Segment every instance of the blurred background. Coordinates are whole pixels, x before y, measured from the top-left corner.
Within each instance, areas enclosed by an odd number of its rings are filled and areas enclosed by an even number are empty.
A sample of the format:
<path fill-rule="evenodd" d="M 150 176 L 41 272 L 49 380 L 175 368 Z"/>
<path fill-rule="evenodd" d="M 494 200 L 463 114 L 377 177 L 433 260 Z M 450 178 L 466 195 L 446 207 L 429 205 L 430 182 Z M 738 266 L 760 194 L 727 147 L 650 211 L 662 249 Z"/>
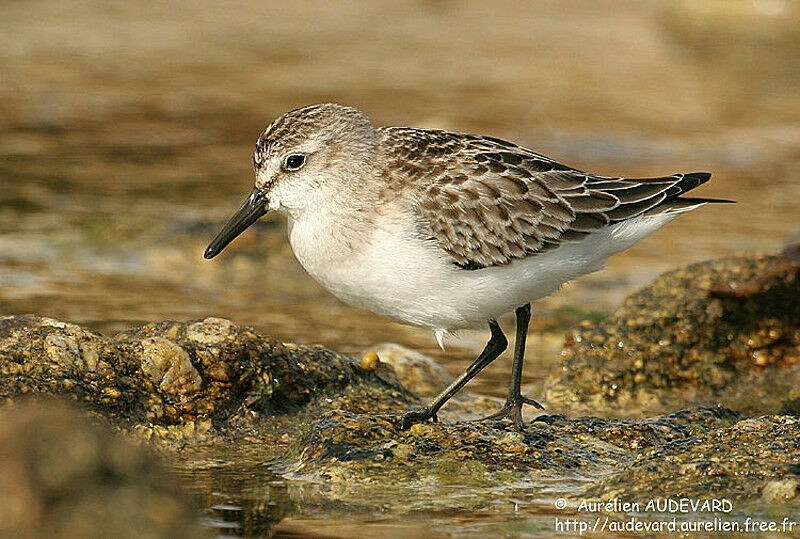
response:
<path fill-rule="evenodd" d="M 563 329 L 585 317 L 606 317 L 624 296 L 665 270 L 707 258 L 779 249 L 798 228 L 800 153 L 800 3 L 794 0 L 470 1 L 190 1 L 29 0 L 0 2 L 0 314 L 34 313 L 68 320 L 109 334 L 152 320 L 222 316 L 293 342 L 318 343 L 353 354 L 378 341 L 396 341 L 433 354 L 455 373 L 484 345 L 485 334 L 466 332 L 442 354 L 428 332 L 404 327 L 340 303 L 305 275 L 290 253 L 282 220 L 267 218 L 214 261 L 203 261 L 202 251 L 213 234 L 252 188 L 251 154 L 257 135 L 273 118 L 291 108 L 332 100 L 363 109 L 377 125 L 410 125 L 481 133 L 516 141 L 572 166 L 608 175 L 652 175 L 711 170 L 715 177 L 698 195 L 737 199 L 737 205 L 707 207 L 682 217 L 610 263 L 608 270 L 585 278 L 534 308 L 535 338 L 529 341 L 540 361 L 555 361 Z M 477 384 L 478 391 L 504 393 L 509 362 L 507 358 Z M 548 374 L 534 366 L 528 368 L 528 382 Z"/>

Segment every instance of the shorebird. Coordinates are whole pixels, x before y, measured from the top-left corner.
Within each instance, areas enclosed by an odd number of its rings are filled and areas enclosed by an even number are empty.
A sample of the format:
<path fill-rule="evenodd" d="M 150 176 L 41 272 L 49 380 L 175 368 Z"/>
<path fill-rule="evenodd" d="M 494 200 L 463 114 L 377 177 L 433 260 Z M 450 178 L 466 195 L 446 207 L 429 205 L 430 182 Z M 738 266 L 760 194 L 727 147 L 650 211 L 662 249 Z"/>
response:
<path fill-rule="evenodd" d="M 625 178 L 594 175 L 562 164 L 522 146 L 496 138 L 429 129 L 373 126 L 365 114 L 354 108 L 324 103 L 287 112 L 269 125 L 257 140 L 254 156 L 255 188 L 207 248 L 205 259 L 219 254 L 229 242 L 271 209 L 288 217 L 288 238 L 296 258 L 311 276 L 344 302 L 367 309 L 402 323 L 432 330 L 441 347 L 443 335 L 462 329 L 489 326 L 491 336 L 484 350 L 465 372 L 424 408 L 403 414 L 403 426 L 433 419 L 443 404 L 507 348 L 508 342 L 497 320 L 504 313 L 516 312 L 516 340 L 508 396 L 504 406 L 489 418 L 507 418 L 521 426 L 523 405 L 543 406 L 521 394 L 520 387 L 531 302 L 551 294 L 566 282 L 601 268 L 611 255 L 626 249 L 682 213 L 719 200 L 682 196 L 711 178 L 709 173 L 695 172 L 652 178 Z"/>

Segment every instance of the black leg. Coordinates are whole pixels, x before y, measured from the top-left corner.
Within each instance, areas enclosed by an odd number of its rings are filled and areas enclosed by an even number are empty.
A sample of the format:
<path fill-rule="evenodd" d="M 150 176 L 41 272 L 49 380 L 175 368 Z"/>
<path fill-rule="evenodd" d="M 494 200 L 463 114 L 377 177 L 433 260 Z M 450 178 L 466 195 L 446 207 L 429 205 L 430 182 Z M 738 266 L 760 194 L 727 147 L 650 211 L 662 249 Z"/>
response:
<path fill-rule="evenodd" d="M 402 425 L 404 429 L 409 427 L 415 423 L 423 422 L 431 419 L 436 420 L 436 415 L 439 409 L 468 382 L 493 361 L 507 348 L 508 342 L 500 327 L 496 321 L 491 320 L 489 324 L 491 335 L 489 342 L 475 361 L 467 368 L 465 372 L 454 381 L 423 409 L 410 411 L 403 415 L 403 421 Z"/>
<path fill-rule="evenodd" d="M 509 389 L 508 400 L 520 396 L 520 390 L 524 358 L 528 329 L 531 317 L 531 311 L 530 302 L 522 307 L 516 308 L 516 330 L 514 356 L 512 366 L 512 375 Z"/>
<path fill-rule="evenodd" d="M 522 405 L 527 404 L 535 406 L 540 409 L 545 409 L 536 401 L 522 396 L 520 391 L 524 358 L 528 327 L 531 316 L 530 303 L 516 309 L 516 332 L 514 356 L 512 367 L 512 373 L 507 400 L 501 410 L 483 419 L 492 419 L 509 418 L 518 426 L 522 426 Z"/>

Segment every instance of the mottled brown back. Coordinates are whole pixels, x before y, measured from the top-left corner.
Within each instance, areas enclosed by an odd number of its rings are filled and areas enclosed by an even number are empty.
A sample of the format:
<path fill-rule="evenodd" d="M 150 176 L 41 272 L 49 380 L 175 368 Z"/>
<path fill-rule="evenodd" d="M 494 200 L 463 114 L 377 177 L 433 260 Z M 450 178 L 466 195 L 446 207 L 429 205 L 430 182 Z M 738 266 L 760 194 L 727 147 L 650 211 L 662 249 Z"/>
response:
<path fill-rule="evenodd" d="M 708 173 L 678 174 L 662 178 L 630 179 L 595 176 L 563 165 L 523 147 L 498 139 L 431 130 L 389 127 L 380 129 L 388 159 L 385 173 L 387 194 L 411 189 L 414 209 L 418 216 L 420 233 L 438 244 L 463 269 L 476 269 L 505 264 L 554 249 L 565 243 L 580 241 L 591 233 L 609 225 L 647 213 L 659 213 L 702 203 L 704 199 L 685 199 L 678 196 L 710 179 Z"/>

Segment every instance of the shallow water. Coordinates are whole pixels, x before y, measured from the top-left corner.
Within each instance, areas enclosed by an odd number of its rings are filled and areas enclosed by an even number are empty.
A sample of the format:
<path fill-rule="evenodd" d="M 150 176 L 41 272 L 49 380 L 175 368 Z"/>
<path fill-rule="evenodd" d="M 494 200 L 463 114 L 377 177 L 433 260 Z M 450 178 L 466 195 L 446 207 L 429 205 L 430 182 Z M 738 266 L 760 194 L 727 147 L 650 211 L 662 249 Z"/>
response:
<path fill-rule="evenodd" d="M 515 140 L 571 165 L 605 174 L 651 175 L 694 170 L 714 171 L 714 178 L 698 194 L 738 200 L 738 204 L 703 208 L 681 218 L 610 262 L 608 269 L 580 280 L 535 306 L 526 382 L 534 394 L 556 361 L 563 330 L 586 316 L 603 317 L 626 295 L 668 268 L 743 251 L 774 251 L 799 229 L 797 202 L 800 189 L 800 61 L 796 47 L 800 7 L 787 1 L 494 3 L 428 2 L 338 3 L 195 2 L 190 5 L 41 0 L 0 6 L 0 312 L 48 315 L 112 333 L 152 320 L 221 316 L 295 342 L 317 342 L 347 353 L 358 353 L 378 342 L 395 341 L 431 354 L 455 374 L 484 346 L 484 332 L 465 332 L 440 352 L 429 332 L 404 327 L 340 303 L 305 275 L 290 253 L 280 220 L 267 219 L 211 263 L 201 258 L 205 243 L 251 189 L 251 147 L 263 125 L 285 110 L 323 100 L 360 106 L 379 124 L 403 124 L 479 132 Z M 377 535 L 548 534 L 552 518 L 543 486 L 535 483 L 519 489 L 525 503 L 502 501 L 475 513 L 406 517 L 311 513 L 298 506 L 278 530 L 286 536 L 310 533 L 345 537 L 354 531 Z M 511 361 L 506 355 L 470 386 L 474 392 L 501 396 Z M 225 482 L 216 504 L 261 496 L 262 476 L 255 483 Z M 210 476 L 237 475 L 234 465 L 208 468 Z M 572 479 L 565 478 L 559 489 L 569 491 Z"/>

